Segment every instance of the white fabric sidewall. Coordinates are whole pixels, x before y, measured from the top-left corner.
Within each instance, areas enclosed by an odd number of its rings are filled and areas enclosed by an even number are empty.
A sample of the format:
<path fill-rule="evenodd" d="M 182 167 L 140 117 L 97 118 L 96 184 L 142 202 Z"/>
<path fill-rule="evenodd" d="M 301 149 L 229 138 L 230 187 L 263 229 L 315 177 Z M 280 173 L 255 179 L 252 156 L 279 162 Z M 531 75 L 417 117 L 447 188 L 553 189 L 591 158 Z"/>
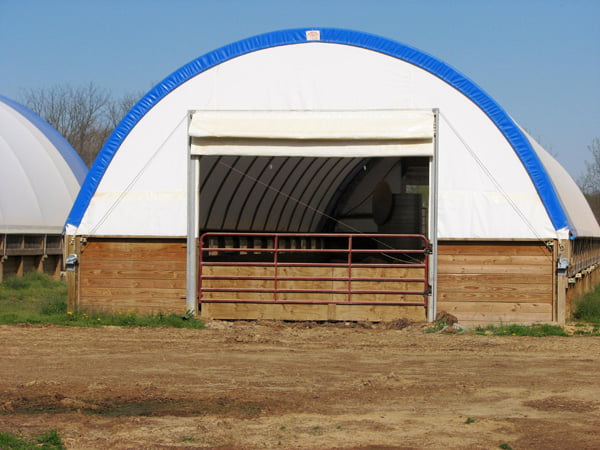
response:
<path fill-rule="evenodd" d="M 525 134 L 530 142 L 536 153 L 541 160 L 555 187 L 561 203 L 568 216 L 570 225 L 573 229 L 573 235 L 580 237 L 600 237 L 600 227 L 586 199 L 581 190 L 569 174 L 542 146 L 523 130 Z"/>
<path fill-rule="evenodd" d="M 0 101 L 0 123 L 2 127 L 0 139 L 0 210 L 0 233 L 61 233 L 65 220 L 79 190 L 80 186 L 70 167 L 59 151 L 36 126 L 18 112 Z"/>

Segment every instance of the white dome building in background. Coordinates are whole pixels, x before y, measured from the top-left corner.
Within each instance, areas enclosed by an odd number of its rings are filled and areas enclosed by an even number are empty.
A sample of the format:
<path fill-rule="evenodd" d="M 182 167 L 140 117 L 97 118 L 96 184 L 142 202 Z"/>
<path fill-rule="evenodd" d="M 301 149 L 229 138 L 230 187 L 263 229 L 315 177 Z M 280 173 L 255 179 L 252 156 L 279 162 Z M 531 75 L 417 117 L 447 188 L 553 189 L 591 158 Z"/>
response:
<path fill-rule="evenodd" d="M 277 31 L 242 40 L 201 56 L 164 79 L 132 108 L 105 144 L 94 163 L 67 220 L 66 233 L 74 238 L 69 252 L 80 258 L 73 307 L 123 310 L 197 312 L 203 317 L 229 319 L 354 320 L 435 319 L 436 311 L 447 310 L 463 323 L 502 322 L 564 322 L 573 294 L 589 287 L 600 271 L 600 229 L 584 197 L 568 173 L 482 89 L 447 64 L 416 49 L 374 35 L 346 30 L 320 28 Z M 389 238 L 389 234 L 420 234 L 423 238 Z"/>
<path fill-rule="evenodd" d="M 32 271 L 43 271 L 55 277 L 59 276 L 63 252 L 62 235 L 65 221 L 87 173 L 87 168 L 77 153 L 57 131 L 40 117 L 22 105 L 1 95 L 0 97 L 0 281 L 8 276 L 21 274 Z"/>

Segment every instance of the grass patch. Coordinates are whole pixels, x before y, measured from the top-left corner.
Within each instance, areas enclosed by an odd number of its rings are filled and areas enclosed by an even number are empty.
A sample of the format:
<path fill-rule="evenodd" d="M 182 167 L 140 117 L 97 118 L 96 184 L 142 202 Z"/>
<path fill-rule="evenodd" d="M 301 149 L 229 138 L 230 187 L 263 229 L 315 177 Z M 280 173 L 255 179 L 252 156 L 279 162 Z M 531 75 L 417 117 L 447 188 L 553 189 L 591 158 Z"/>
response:
<path fill-rule="evenodd" d="M 0 284 L 0 323 L 5 324 L 28 323 L 47 323 L 49 318 L 66 313 L 67 305 L 67 288 L 66 283 L 50 279 L 47 274 L 33 272 L 21 277 L 10 277 Z"/>
<path fill-rule="evenodd" d="M 36 273 L 30 273 L 22 277 L 9 278 L 0 284 L 0 324 L 8 325 L 25 323 L 30 324 L 50 324 L 87 327 L 110 326 L 169 327 L 199 329 L 204 328 L 204 323 L 189 314 L 183 315 L 158 313 L 151 315 L 139 315 L 133 312 L 77 312 L 67 311 L 67 288 L 66 283 L 50 279 L 46 274 Z"/>
<path fill-rule="evenodd" d="M 595 324 L 600 325 L 600 285 L 597 285 L 594 291 L 589 292 L 576 302 L 575 309 L 573 316 L 575 319 Z"/>
<path fill-rule="evenodd" d="M 0 433 L 0 449 L 17 449 L 21 450 L 36 449 L 65 449 L 64 445 L 60 436 L 56 430 L 50 430 L 41 435 L 30 438 L 26 438 L 20 435 L 9 433 Z"/>
<path fill-rule="evenodd" d="M 593 325 L 592 327 L 585 329 L 579 329 L 574 331 L 573 334 L 577 336 L 600 336 L 600 325 Z"/>
<path fill-rule="evenodd" d="M 476 327 L 474 331 L 477 334 L 501 336 L 531 336 L 535 337 L 554 336 L 569 336 L 569 334 L 561 327 L 557 325 L 544 324 L 522 325 L 512 324 L 514 325 L 489 325 L 484 327 L 480 326 Z"/>

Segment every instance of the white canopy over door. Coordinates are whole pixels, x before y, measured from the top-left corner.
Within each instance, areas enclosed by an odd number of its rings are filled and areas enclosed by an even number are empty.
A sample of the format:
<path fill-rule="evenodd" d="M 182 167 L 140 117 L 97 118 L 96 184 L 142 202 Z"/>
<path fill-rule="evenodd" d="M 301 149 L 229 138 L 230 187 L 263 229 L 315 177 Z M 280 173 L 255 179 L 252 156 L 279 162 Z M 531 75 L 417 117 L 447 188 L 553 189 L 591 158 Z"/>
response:
<path fill-rule="evenodd" d="M 192 137 L 191 155 L 309 156 L 318 157 L 375 157 L 398 156 L 433 156 L 434 116 L 432 110 L 370 110 L 366 111 L 196 111 L 191 114 L 188 135 Z"/>

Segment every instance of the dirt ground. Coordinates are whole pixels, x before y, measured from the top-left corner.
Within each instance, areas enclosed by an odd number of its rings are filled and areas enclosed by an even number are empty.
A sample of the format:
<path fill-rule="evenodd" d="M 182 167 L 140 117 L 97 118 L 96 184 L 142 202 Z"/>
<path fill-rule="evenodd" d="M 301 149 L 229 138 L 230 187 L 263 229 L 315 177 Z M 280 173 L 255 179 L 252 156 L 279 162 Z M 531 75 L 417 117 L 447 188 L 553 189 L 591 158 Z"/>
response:
<path fill-rule="evenodd" d="M 264 448 L 307 449 L 391 449 L 450 448 L 467 449 L 496 448 L 531 449 L 600 449 L 600 337 L 541 337 L 423 334 L 422 324 L 392 330 L 360 324 L 295 324 L 283 323 L 211 322 L 206 330 L 123 328 L 74 328 L 51 326 L 0 326 L 0 430 L 35 435 L 54 428 L 59 431 L 68 448 L 164 449 L 171 448 L 259 449 Z"/>

